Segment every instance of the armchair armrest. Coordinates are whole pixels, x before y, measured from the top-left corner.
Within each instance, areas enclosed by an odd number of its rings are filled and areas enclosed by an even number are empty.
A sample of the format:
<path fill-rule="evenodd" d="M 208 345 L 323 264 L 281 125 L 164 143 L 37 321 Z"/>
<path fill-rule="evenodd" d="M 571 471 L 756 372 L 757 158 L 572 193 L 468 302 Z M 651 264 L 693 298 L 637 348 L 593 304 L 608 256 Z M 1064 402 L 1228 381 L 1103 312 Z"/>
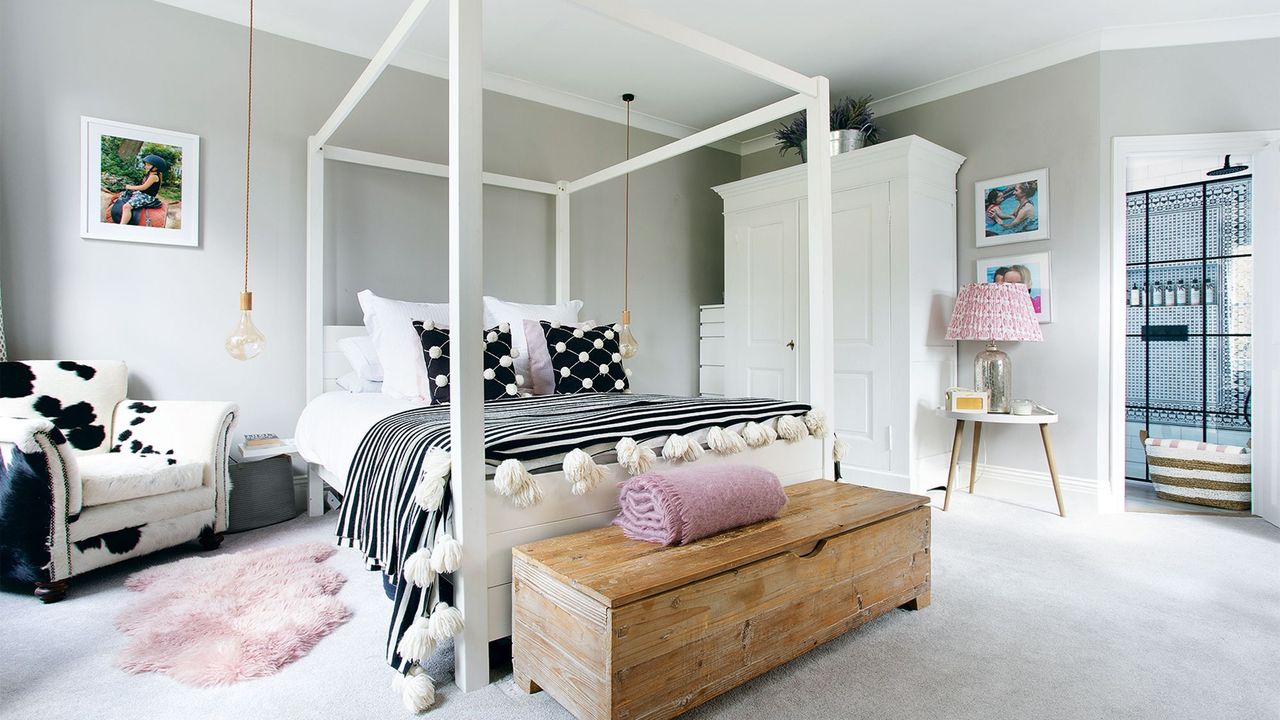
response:
<path fill-rule="evenodd" d="M 216 514 L 215 531 L 224 531 L 227 522 L 230 482 L 228 462 L 231 432 L 238 418 L 238 406 L 233 403 L 214 401 L 142 401 L 125 399 L 115 407 L 112 429 L 112 448 L 121 452 L 170 455 L 179 460 L 205 462 L 204 485 L 215 489 Z"/>
<path fill-rule="evenodd" d="M 0 566 L 4 577 L 21 582 L 51 582 L 71 576 L 70 551 L 67 525 L 81 510 L 83 488 L 77 463 L 62 433 L 48 420 L 41 418 L 0 418 Z"/>

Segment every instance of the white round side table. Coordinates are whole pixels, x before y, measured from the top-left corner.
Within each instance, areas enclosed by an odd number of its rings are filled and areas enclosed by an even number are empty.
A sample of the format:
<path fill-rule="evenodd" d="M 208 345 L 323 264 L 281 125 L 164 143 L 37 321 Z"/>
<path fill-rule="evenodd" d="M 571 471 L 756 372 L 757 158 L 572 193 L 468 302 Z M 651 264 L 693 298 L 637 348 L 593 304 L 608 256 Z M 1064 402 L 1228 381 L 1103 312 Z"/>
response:
<path fill-rule="evenodd" d="M 971 495 L 974 491 L 982 425 L 987 423 L 1019 425 L 1039 425 L 1049 471 L 1060 516 L 1066 517 L 1048 426 L 1058 421 L 1058 414 L 1046 408 L 1037 405 L 1031 415 L 1016 415 L 1005 413 L 954 412 L 940 409 L 938 414 L 956 421 L 956 425 L 950 461 L 943 511 L 948 509 L 956 473 L 965 421 L 973 423 L 973 438 L 969 490 Z"/>

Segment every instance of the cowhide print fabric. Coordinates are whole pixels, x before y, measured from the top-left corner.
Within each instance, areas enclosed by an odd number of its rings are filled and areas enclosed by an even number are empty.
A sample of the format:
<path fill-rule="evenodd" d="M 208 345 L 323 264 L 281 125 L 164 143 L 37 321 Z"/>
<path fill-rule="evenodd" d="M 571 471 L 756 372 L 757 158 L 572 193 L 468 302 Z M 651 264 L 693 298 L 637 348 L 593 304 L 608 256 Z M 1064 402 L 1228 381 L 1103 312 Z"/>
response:
<path fill-rule="evenodd" d="M 228 451 L 239 408 L 231 403 L 219 402 L 126 400 L 127 370 L 122 362 L 29 361 L 0 363 L 0 443 L 7 443 L 0 455 L 0 575 L 21 582 L 59 580 L 131 557 L 195 540 L 207 532 L 222 532 L 227 528 L 229 490 Z M 151 467 L 164 477 L 144 477 L 125 466 L 140 471 Z M 86 485 L 93 487 L 90 506 L 82 507 Z M 125 487 L 136 480 L 140 487 Z"/>
<path fill-rule="evenodd" d="M 125 398 L 127 389 L 127 368 L 122 361 L 11 361 L 0 363 L 0 417 L 43 417 L 51 421 L 62 433 L 73 450 L 80 454 L 107 452 L 111 446 L 108 437 L 117 404 Z"/>
<path fill-rule="evenodd" d="M 64 436 L 50 421 L 40 418 L 0 418 L 0 504 L 0 577 L 17 582 L 47 582 L 66 578 L 72 574 L 69 542 L 68 523 L 79 517 L 81 500 L 81 480 L 77 464 Z"/>

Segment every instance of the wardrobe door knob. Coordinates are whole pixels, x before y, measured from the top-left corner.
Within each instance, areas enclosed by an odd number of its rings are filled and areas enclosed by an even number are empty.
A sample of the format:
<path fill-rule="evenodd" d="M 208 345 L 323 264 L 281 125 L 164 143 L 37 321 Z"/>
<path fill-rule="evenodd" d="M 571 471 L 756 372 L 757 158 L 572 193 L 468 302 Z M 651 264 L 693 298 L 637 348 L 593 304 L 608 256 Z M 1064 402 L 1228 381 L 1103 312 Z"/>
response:
<path fill-rule="evenodd" d="M 787 343 L 787 347 L 791 350 L 795 350 L 796 344 L 794 340 L 792 340 Z"/>

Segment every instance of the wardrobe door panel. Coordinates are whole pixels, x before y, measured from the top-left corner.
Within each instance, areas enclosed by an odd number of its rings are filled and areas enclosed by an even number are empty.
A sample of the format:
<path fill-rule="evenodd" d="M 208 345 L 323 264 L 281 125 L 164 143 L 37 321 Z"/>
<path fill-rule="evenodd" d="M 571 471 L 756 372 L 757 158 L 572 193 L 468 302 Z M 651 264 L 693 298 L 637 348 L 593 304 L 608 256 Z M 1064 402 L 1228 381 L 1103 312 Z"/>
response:
<path fill-rule="evenodd" d="M 726 215 L 725 290 L 725 345 L 732 350 L 725 359 L 727 395 L 734 396 L 767 397 L 791 400 L 797 397 L 796 372 L 797 288 L 798 206 L 794 201 Z"/>
<path fill-rule="evenodd" d="M 890 466 L 889 430 L 891 409 L 892 368 L 890 346 L 890 281 L 889 188 L 887 183 L 836 192 L 833 196 L 833 243 L 834 285 L 833 330 L 835 350 L 835 395 L 834 424 L 836 433 L 851 445 L 844 461 L 846 465 L 886 471 Z"/>

